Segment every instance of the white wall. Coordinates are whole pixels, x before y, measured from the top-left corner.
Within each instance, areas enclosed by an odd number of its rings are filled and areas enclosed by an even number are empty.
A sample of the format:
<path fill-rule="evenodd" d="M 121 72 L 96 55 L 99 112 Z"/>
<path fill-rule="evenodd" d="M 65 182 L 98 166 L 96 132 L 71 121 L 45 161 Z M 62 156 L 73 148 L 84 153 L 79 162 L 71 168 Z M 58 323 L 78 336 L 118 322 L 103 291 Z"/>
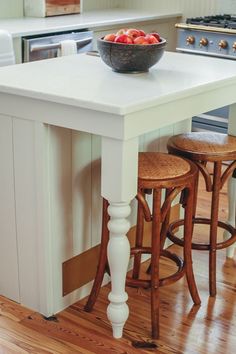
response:
<path fill-rule="evenodd" d="M 23 17 L 23 0 L 0 0 L 0 18 Z"/>
<path fill-rule="evenodd" d="M 193 0 L 122 0 L 119 5 L 129 8 L 135 7 L 141 9 L 150 9 L 158 11 L 173 10 L 182 12 L 186 17 L 193 16 L 210 14 L 214 14 L 219 12 L 219 2 L 221 1 L 223 5 L 223 0 L 197 0 L 199 1 Z"/>
<path fill-rule="evenodd" d="M 120 7 L 126 8 L 149 9 L 157 11 L 170 10 L 174 10 L 179 11 L 184 13 L 184 17 L 210 14 L 223 13 L 236 13 L 236 0 L 164 0 L 95 0 L 83 0 L 83 7 L 84 11 L 88 11 L 93 10 Z M 0 18 L 21 17 L 23 16 L 23 0 L 0 0 Z"/>
<path fill-rule="evenodd" d="M 235 14 L 236 12 L 236 0 L 219 0 L 219 2 L 220 12 L 223 13 Z"/>
<path fill-rule="evenodd" d="M 22 17 L 23 15 L 23 6 L 24 0 L 0 0 L 0 20 L 1 18 Z M 82 0 L 84 5 L 83 6 L 84 10 L 87 11 L 91 10 L 102 9 L 118 7 L 120 2 L 119 0 L 98 0 L 100 1 L 94 0 Z"/>
<path fill-rule="evenodd" d="M 214 14 L 227 13 L 231 14 L 236 13 L 236 0 L 174 0 L 98 0 L 84 0 L 84 4 L 83 7 L 85 11 L 97 9 L 116 8 L 114 7 L 127 8 L 146 9 L 150 10 L 150 9 L 158 11 L 173 10 L 179 11 L 183 13 L 185 17 L 192 17 L 200 15 L 203 16 L 209 14 Z"/>
<path fill-rule="evenodd" d="M 112 8 L 119 7 L 119 6 L 121 2 L 123 7 L 123 0 L 122 1 L 116 0 L 82 0 L 83 2 L 83 11 L 87 11 L 99 9 L 107 9 Z"/>

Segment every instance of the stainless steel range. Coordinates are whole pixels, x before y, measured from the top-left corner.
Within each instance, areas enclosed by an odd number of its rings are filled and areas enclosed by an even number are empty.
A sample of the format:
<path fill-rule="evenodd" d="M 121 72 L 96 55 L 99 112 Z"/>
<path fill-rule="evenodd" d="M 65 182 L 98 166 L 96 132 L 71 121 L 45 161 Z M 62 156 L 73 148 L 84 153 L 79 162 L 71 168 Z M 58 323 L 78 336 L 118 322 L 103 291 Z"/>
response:
<path fill-rule="evenodd" d="M 236 60 L 236 15 L 232 15 L 224 14 L 226 15 L 206 16 L 204 17 L 188 18 L 186 23 L 175 24 L 178 29 L 178 41 L 176 50 L 182 52 L 199 55 L 204 55 L 221 58 L 226 58 L 230 60 Z M 221 109 L 205 113 L 205 114 L 193 118 L 193 130 L 211 130 L 221 132 L 226 132 L 228 123 L 228 107 L 222 107 Z"/>
<path fill-rule="evenodd" d="M 221 57 L 236 60 L 236 16 L 228 15 L 220 15 L 218 16 L 212 16 L 192 18 L 187 19 L 187 22 L 183 24 L 177 24 L 178 32 L 178 39 L 177 50 L 184 52 Z"/>

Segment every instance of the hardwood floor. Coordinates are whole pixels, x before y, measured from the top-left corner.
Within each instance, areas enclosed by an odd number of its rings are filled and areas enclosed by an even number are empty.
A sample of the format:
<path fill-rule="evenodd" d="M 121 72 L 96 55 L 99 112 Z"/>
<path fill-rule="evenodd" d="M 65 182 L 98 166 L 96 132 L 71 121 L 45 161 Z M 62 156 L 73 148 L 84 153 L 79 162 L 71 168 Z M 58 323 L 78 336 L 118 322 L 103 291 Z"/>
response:
<path fill-rule="evenodd" d="M 236 346 L 236 259 L 225 259 L 225 249 L 217 253 L 217 298 L 208 298 L 208 256 L 206 252 L 193 251 L 195 274 L 202 302 L 201 306 L 193 306 L 184 278 L 172 285 L 161 289 L 161 333 L 160 340 L 154 341 L 150 338 L 149 299 L 149 290 L 127 289 L 129 294 L 130 317 L 126 324 L 123 339 L 116 340 L 112 338 L 110 325 L 106 317 L 107 297 L 109 290 L 109 286 L 103 288 L 92 313 L 87 313 L 83 311 L 85 299 L 75 304 L 48 321 L 40 315 L 0 296 L 0 353 L 61 353 L 65 354 L 76 353 L 90 354 L 133 353 L 164 353 L 177 354 L 184 353 L 189 354 L 234 353 Z M 202 190 L 199 199 L 198 214 L 205 215 L 209 208 L 208 194 Z M 220 211 L 221 218 L 226 219 L 227 212 L 226 189 L 221 194 L 222 200 Z M 195 238 L 202 240 L 206 238 L 207 228 L 203 226 L 195 230 Z M 163 274 L 173 269 L 168 261 L 162 261 Z M 182 251 L 176 246 L 171 247 L 178 253 Z M 146 269 L 147 263 L 142 268 Z"/>

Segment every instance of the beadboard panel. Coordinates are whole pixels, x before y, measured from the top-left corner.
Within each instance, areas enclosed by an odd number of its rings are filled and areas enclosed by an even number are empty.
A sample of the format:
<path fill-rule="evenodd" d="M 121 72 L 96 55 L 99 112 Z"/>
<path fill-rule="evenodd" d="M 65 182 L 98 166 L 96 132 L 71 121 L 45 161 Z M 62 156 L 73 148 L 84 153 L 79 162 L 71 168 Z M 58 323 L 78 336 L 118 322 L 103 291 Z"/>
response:
<path fill-rule="evenodd" d="M 178 4 L 178 5 L 183 12 L 185 17 L 195 17 L 199 15 L 203 16 L 209 14 L 214 14 L 219 13 L 219 0 L 197 0 L 199 1 L 191 0 L 180 0 L 176 2 L 180 4 Z"/>
<path fill-rule="evenodd" d="M 122 8 L 127 8 L 150 9 L 162 11 L 163 10 L 170 10 L 183 11 L 184 17 L 219 13 L 236 13 L 236 0 L 198 0 L 200 1 L 192 0 L 98 0 L 83 0 L 83 11 L 97 10 L 115 8 L 119 7 Z M 0 18 L 23 17 L 23 0 L 9 0 L 7 1 L 0 1 Z"/>
<path fill-rule="evenodd" d="M 23 0 L 0 0 L 0 18 L 6 18 L 23 17 Z"/>
<path fill-rule="evenodd" d="M 92 135 L 91 139 L 92 145 L 91 158 L 92 156 L 91 167 L 91 212 L 92 216 L 91 235 L 91 247 L 98 245 L 100 242 L 101 237 L 102 213 L 102 208 L 101 185 L 101 137 L 99 136 Z"/>
<path fill-rule="evenodd" d="M 18 302 L 20 298 L 18 271 L 18 253 L 17 248 L 16 225 L 15 210 L 14 179 L 13 156 L 13 139 L 12 134 L 13 126 L 12 119 L 6 116 L 0 115 L 0 182 L 0 280 L 0 293 Z"/>
<path fill-rule="evenodd" d="M 19 277 L 20 289 L 20 302 L 27 305 L 30 308 L 35 308 L 38 304 L 38 280 L 37 235 L 38 237 L 37 228 L 36 185 L 35 164 L 39 163 L 35 157 L 35 122 L 16 118 L 13 121 L 13 148 L 14 156 L 15 198 L 15 204 L 16 224 L 17 236 Z"/>
<path fill-rule="evenodd" d="M 81 132 L 71 131 L 71 167 L 72 171 L 71 176 L 71 182 L 68 177 L 68 183 L 71 184 L 72 196 L 72 204 L 73 244 L 72 243 L 73 248 L 69 253 L 74 255 L 90 248 L 92 244 L 91 237 L 91 225 L 92 221 L 91 210 L 91 195 L 92 187 L 91 165 L 92 155 L 91 148 L 92 138 L 91 134 Z M 70 160 L 70 155 L 67 156 Z"/>
<path fill-rule="evenodd" d="M 224 13 L 235 14 L 236 12 L 236 0 L 219 0 L 219 7 L 220 13 Z"/>
<path fill-rule="evenodd" d="M 86 11 L 94 10 L 105 9 L 115 8 L 120 6 L 120 1 L 118 0 L 98 0 L 100 1 L 94 0 L 82 0 L 82 4 L 83 12 Z"/>
<path fill-rule="evenodd" d="M 2 18 L 23 17 L 24 1 L 25 0 L 1 0 L 0 3 L 0 18 Z M 115 8 L 119 6 L 119 0 L 98 0 L 100 1 L 94 0 L 82 0 L 82 7 L 83 11 L 97 10 L 102 9 L 106 9 Z M 30 0 L 33 1 L 35 0 Z"/>

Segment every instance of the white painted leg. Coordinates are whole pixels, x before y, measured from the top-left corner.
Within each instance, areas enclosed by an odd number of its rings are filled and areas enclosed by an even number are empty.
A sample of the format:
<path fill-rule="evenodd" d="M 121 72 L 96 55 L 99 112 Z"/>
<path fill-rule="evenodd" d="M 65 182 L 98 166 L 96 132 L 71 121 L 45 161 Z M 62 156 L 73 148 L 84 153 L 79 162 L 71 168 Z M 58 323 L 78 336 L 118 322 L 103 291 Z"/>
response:
<path fill-rule="evenodd" d="M 236 178 L 231 178 L 228 185 L 228 206 L 229 210 L 228 219 L 228 223 L 235 227 L 236 223 Z M 229 118 L 228 134 L 236 136 L 236 104 L 230 105 Z M 226 256 L 231 258 L 234 256 L 234 252 L 236 245 L 236 244 L 234 244 L 226 249 Z M 224 238 L 225 240 L 229 238 L 229 234 L 226 230 L 224 233 Z"/>
<path fill-rule="evenodd" d="M 228 214 L 228 218 L 227 222 L 231 225 L 235 227 L 235 222 L 236 214 L 235 216 L 236 208 L 236 178 L 233 178 L 233 177 L 229 180 L 228 187 L 228 207 L 229 211 Z M 226 249 L 226 253 L 227 257 L 232 258 L 233 258 L 234 254 L 235 246 L 236 248 L 235 243 L 234 244 L 230 246 Z M 224 233 L 224 240 L 227 240 L 230 236 L 230 235 L 226 230 Z"/>
<path fill-rule="evenodd" d="M 125 290 L 126 273 L 127 271 L 130 253 L 130 246 L 126 234 L 131 226 L 127 219 L 131 210 L 129 205 L 130 201 L 134 198 L 137 192 L 137 178 L 138 156 L 138 139 L 136 138 L 126 141 L 118 140 L 107 138 L 102 138 L 102 196 L 108 200 L 110 204 L 108 211 L 111 218 L 108 224 L 110 232 L 110 238 L 108 246 L 108 259 L 111 275 L 111 291 L 108 298 L 110 302 L 107 311 L 108 318 L 112 324 L 113 334 L 114 338 L 121 338 L 124 326 L 129 314 L 129 310 L 126 303 L 128 296 Z"/>
<path fill-rule="evenodd" d="M 108 246 L 108 259 L 111 273 L 112 289 L 108 297 L 110 301 L 107 311 L 107 315 L 113 327 L 113 336 L 116 338 L 121 338 L 122 336 L 123 327 L 129 315 L 129 310 L 126 302 L 128 298 L 127 293 L 122 289 L 125 289 L 125 284 L 126 274 L 128 266 L 130 254 L 130 245 L 126 235 L 130 227 L 130 224 L 126 218 L 129 216 L 131 210 L 128 203 L 113 203 L 108 207 L 108 212 L 111 218 L 108 227 L 110 231 L 110 238 Z"/>

